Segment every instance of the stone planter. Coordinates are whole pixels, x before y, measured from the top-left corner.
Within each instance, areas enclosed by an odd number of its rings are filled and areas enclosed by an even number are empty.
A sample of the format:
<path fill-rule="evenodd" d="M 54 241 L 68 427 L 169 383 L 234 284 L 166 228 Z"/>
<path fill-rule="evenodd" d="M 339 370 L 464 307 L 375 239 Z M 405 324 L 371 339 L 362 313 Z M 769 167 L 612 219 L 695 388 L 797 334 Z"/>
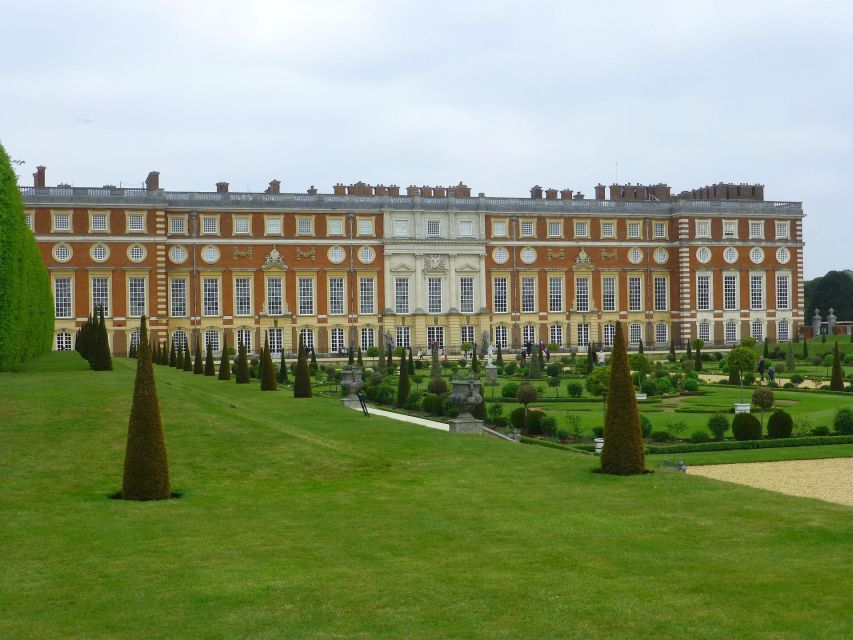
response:
<path fill-rule="evenodd" d="M 458 417 L 450 420 L 450 431 L 458 433 L 483 433 L 483 421 L 472 416 L 471 411 L 483 401 L 481 382 L 475 379 L 466 379 L 451 381 L 452 389 L 450 399 L 453 404 L 460 409 L 460 413 Z"/>
<path fill-rule="evenodd" d="M 734 407 L 735 411 L 735 414 L 747 413 L 747 414 L 751 412 L 751 405 L 748 403 L 735 403 Z"/>
<path fill-rule="evenodd" d="M 356 394 L 363 385 L 362 376 L 362 369 L 355 369 L 345 370 L 341 372 L 341 385 L 347 395 L 343 398 L 342 403 L 345 406 L 360 407 L 360 402 Z"/>
<path fill-rule="evenodd" d="M 635 396 L 637 401 L 643 401 L 647 400 L 647 394 L 645 393 L 636 393 Z"/>
<path fill-rule="evenodd" d="M 603 448 L 604 442 L 604 438 L 596 438 L 594 439 L 595 451 L 595 455 L 600 455 Z"/>

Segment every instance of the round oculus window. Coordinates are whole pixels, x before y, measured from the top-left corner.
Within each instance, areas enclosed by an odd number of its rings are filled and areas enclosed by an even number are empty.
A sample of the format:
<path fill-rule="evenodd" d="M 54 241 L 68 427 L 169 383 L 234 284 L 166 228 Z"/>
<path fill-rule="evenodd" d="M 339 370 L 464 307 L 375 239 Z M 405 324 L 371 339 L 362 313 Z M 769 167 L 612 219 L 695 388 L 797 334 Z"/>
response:
<path fill-rule="evenodd" d="M 764 251 L 759 247 L 753 247 L 750 252 L 750 258 L 752 262 L 756 264 L 760 264 L 764 259 Z"/>
<path fill-rule="evenodd" d="M 169 252 L 170 259 L 173 263 L 180 264 L 186 261 L 188 257 L 188 253 L 186 248 L 180 245 L 176 245 L 171 248 Z"/>
<path fill-rule="evenodd" d="M 375 252 L 370 246 L 364 246 L 360 248 L 358 255 L 360 261 L 364 264 L 369 264 L 373 262 L 376 256 Z"/>
<path fill-rule="evenodd" d="M 99 243 L 94 245 L 93 245 L 90 251 L 90 254 L 93 260 L 97 262 L 103 262 L 108 259 L 110 254 L 109 250 L 106 245 Z"/>
<path fill-rule="evenodd" d="M 146 251 L 144 247 L 138 244 L 134 244 L 129 247 L 127 253 L 128 257 L 131 261 L 136 263 L 141 262 L 145 259 L 146 255 Z"/>
<path fill-rule="evenodd" d="M 726 263 L 731 264 L 735 263 L 738 259 L 738 250 L 734 247 L 729 246 L 725 249 L 723 253 L 723 258 Z"/>
<path fill-rule="evenodd" d="M 654 253 L 654 258 L 655 262 L 659 264 L 663 264 L 667 262 L 668 258 L 668 253 L 666 249 L 662 248 L 657 248 Z"/>
<path fill-rule="evenodd" d="M 632 264 L 636 264 L 640 263 L 643 257 L 643 253 L 642 250 L 636 247 L 634 247 L 628 250 L 628 259 Z"/>
<path fill-rule="evenodd" d="M 493 251 L 492 256 L 495 263 L 500 264 L 504 264 L 509 260 L 509 255 L 507 249 L 503 247 L 496 247 Z"/>
<path fill-rule="evenodd" d="M 345 253 L 342 247 L 338 246 L 332 246 L 328 251 L 328 257 L 329 261 L 335 264 L 341 263 L 345 258 Z"/>
<path fill-rule="evenodd" d="M 790 260 L 791 255 L 789 250 L 785 247 L 780 247 L 776 253 L 776 258 L 778 263 L 783 264 L 787 264 Z"/>
<path fill-rule="evenodd" d="M 218 261 L 220 257 L 220 253 L 219 249 L 215 246 L 211 245 L 207 245 L 202 249 L 201 256 L 203 261 L 207 263 L 214 263 Z"/>
<path fill-rule="evenodd" d="M 531 247 L 524 247 L 521 252 L 520 256 L 521 260 L 525 264 L 532 264 L 536 259 L 537 255 L 535 250 Z"/>
<path fill-rule="evenodd" d="M 704 264 L 708 263 L 711 259 L 711 251 L 708 247 L 702 246 L 697 249 L 696 254 L 696 258 L 700 263 Z"/>
<path fill-rule="evenodd" d="M 66 262 L 71 259 L 72 255 L 72 251 L 70 246 L 66 244 L 58 244 L 53 247 L 52 253 L 55 260 L 59 262 Z"/>

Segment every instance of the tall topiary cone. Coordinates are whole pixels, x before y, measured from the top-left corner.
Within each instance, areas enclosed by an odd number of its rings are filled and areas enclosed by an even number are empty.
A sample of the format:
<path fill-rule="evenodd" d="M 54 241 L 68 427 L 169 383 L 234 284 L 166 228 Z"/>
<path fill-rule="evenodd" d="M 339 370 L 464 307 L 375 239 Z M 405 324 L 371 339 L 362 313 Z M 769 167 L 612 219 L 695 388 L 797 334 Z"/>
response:
<path fill-rule="evenodd" d="M 204 369 L 204 375 L 212 377 L 216 375 L 215 365 L 213 356 L 212 343 L 208 341 L 206 348 L 206 353 Z"/>
<path fill-rule="evenodd" d="M 406 360 L 406 351 L 404 348 L 400 364 L 400 372 L 398 382 L 396 405 L 398 408 L 402 408 L 407 402 L 410 392 L 410 386 L 409 369 Z"/>
<path fill-rule="evenodd" d="M 204 375 L 204 364 L 202 358 L 200 343 L 200 337 L 197 336 L 196 340 L 194 361 L 193 364 L 193 375 Z"/>
<path fill-rule="evenodd" d="M 295 371 L 294 392 L 294 397 L 299 398 L 303 397 L 308 398 L 312 397 L 312 392 L 310 375 L 307 358 L 303 342 L 300 339 L 297 362 Z"/>
<path fill-rule="evenodd" d="M 407 362 L 408 370 L 410 376 L 414 375 L 414 363 L 412 350 L 410 346 L 407 351 L 408 353 L 408 358 Z"/>
<path fill-rule="evenodd" d="M 98 371 L 113 370 L 113 368 L 107 331 L 104 319 L 103 309 L 102 306 L 99 310 L 98 332 L 97 332 L 95 353 L 92 366 L 94 370 Z"/>
<path fill-rule="evenodd" d="M 169 499 L 171 495 L 167 457 L 149 344 L 147 334 L 145 316 L 141 319 L 140 342 L 137 354 L 137 365 L 132 406 L 129 419 L 122 489 L 122 499 L 143 501 Z"/>
<path fill-rule="evenodd" d="M 228 353 L 227 336 L 223 336 L 223 346 L 219 368 L 218 375 L 219 380 L 231 380 L 231 367 Z"/>
<path fill-rule="evenodd" d="M 177 367 L 177 353 L 175 341 L 176 340 L 172 339 L 171 344 L 169 355 L 168 365 L 171 367 Z"/>
<path fill-rule="evenodd" d="M 282 346 L 280 353 L 280 363 L 277 380 L 279 384 L 288 384 L 288 376 L 286 363 L 284 354 L 284 350 Z"/>
<path fill-rule="evenodd" d="M 170 366 L 170 354 L 167 348 L 167 341 L 162 341 L 161 344 L 160 354 L 161 356 L 160 364 L 166 366 Z"/>
<path fill-rule="evenodd" d="M 364 366 L 361 348 L 359 346 L 357 353 L 357 366 L 363 370 Z"/>
<path fill-rule="evenodd" d="M 178 370 L 183 370 L 184 364 L 184 353 L 182 344 L 178 342 L 177 349 L 177 353 L 175 362 L 174 367 Z"/>
<path fill-rule="evenodd" d="M 193 365 L 192 358 L 188 342 L 186 348 L 184 352 L 183 371 L 188 372 L 193 372 Z"/>
<path fill-rule="evenodd" d="M 841 365 L 840 354 L 838 344 L 839 343 L 835 342 L 834 351 L 834 356 L 830 386 L 830 390 L 835 391 L 844 391 L 843 371 Z"/>
<path fill-rule="evenodd" d="M 611 377 L 608 391 L 604 430 L 604 444 L 601 454 L 601 472 L 617 475 L 631 475 L 645 472 L 644 456 L 641 426 L 621 322 L 617 322 L 614 343 L 611 355 Z"/>
<path fill-rule="evenodd" d="M 246 347 L 243 343 L 240 343 L 238 349 L 238 354 L 236 364 L 236 384 L 248 384 L 250 381 L 250 376 L 248 359 L 248 355 Z"/>
<path fill-rule="evenodd" d="M 269 347 L 269 342 L 267 337 L 261 356 L 261 391 L 277 391 L 276 374 Z"/>

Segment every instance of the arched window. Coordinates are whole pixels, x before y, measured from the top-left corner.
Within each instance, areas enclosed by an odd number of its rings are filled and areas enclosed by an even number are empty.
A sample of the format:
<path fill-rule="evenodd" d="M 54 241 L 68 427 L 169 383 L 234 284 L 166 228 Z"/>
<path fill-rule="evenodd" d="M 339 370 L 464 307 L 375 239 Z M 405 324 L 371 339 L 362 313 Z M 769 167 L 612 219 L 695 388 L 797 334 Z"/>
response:
<path fill-rule="evenodd" d="M 314 349 L 314 331 L 309 328 L 304 328 L 300 330 L 300 339 L 302 343 L 306 349 Z"/>
<path fill-rule="evenodd" d="M 56 334 L 56 351 L 70 351 L 72 348 L 72 340 L 71 333 L 67 331 L 62 331 Z"/>
<path fill-rule="evenodd" d="M 537 343 L 536 334 L 536 329 L 535 325 L 524 325 L 522 335 L 524 343 Z"/>
<path fill-rule="evenodd" d="M 699 323 L 698 328 L 698 339 L 706 342 L 710 342 L 710 326 L 709 322 L 703 320 Z"/>
<path fill-rule="evenodd" d="M 610 323 L 604 325 L 603 330 L 603 342 L 604 346 L 608 347 L 612 347 L 613 345 L 615 334 L 615 325 Z"/>
<path fill-rule="evenodd" d="M 185 331 L 180 329 L 172 332 L 172 343 L 176 349 L 180 347 L 181 349 L 185 351 L 187 346 L 187 335 Z"/>
<path fill-rule="evenodd" d="M 209 329 L 205 331 L 204 337 L 205 345 L 205 350 L 209 345 L 212 351 L 219 351 L 221 347 L 220 346 L 220 338 L 219 331 L 215 329 Z"/>
<path fill-rule="evenodd" d="M 657 323 L 655 327 L 655 340 L 656 344 L 666 344 L 668 341 L 668 325 L 665 323 Z"/>
<path fill-rule="evenodd" d="M 500 346 L 502 349 L 506 349 L 508 346 L 508 330 L 506 326 L 502 325 L 499 325 L 494 328 L 494 334 L 495 344 Z"/>
<path fill-rule="evenodd" d="M 238 329 L 236 333 L 236 347 L 239 348 L 242 344 L 245 348 L 247 353 L 252 353 L 252 330 L 244 328 L 242 329 Z"/>
<path fill-rule="evenodd" d="M 785 342 L 790 341 L 790 326 L 787 320 L 780 320 L 777 324 L 777 342 Z"/>
<path fill-rule="evenodd" d="M 140 336 L 139 330 L 133 330 L 130 335 L 130 348 L 134 349 L 138 349 Z"/>
<path fill-rule="evenodd" d="M 267 336 L 270 352 L 274 354 L 281 352 L 283 349 L 283 330 L 280 328 L 271 328 L 267 330 Z"/>
<path fill-rule="evenodd" d="M 360 344 L 362 351 L 365 351 L 371 347 L 375 345 L 375 332 L 374 328 L 370 327 L 362 327 L 360 333 Z"/>
<path fill-rule="evenodd" d="M 555 323 L 550 326 L 549 331 L 549 342 L 555 344 L 562 346 L 563 344 L 563 328 L 561 324 Z"/>
<path fill-rule="evenodd" d="M 736 343 L 738 340 L 738 325 L 737 321 L 733 320 L 729 320 L 726 324 L 725 329 L 725 339 L 726 343 Z"/>
<path fill-rule="evenodd" d="M 642 335 L 642 328 L 640 323 L 630 323 L 629 330 L 629 339 L 631 344 L 637 344 L 641 341 Z"/>
<path fill-rule="evenodd" d="M 759 341 L 763 341 L 764 337 L 764 328 L 762 320 L 754 320 L 751 325 L 751 335 L 755 340 Z"/>
<path fill-rule="evenodd" d="M 345 335 L 344 328 L 336 327 L 331 330 L 331 353 L 338 353 L 346 350 L 344 337 Z"/>

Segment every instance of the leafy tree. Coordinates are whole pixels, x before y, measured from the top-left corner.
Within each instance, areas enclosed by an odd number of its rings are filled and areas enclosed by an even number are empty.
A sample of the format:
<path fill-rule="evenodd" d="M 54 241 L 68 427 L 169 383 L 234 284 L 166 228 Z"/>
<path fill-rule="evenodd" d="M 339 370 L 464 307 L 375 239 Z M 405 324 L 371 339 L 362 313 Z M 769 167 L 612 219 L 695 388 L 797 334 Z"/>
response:
<path fill-rule="evenodd" d="M 503 360 L 502 351 L 500 343 L 499 342 L 497 346 L 496 365 L 501 366 L 503 366 L 504 362 Z"/>
<path fill-rule="evenodd" d="M 236 363 L 236 384 L 248 384 L 250 381 L 250 376 L 247 347 L 244 343 L 239 341 L 238 352 Z"/>
<path fill-rule="evenodd" d="M 113 370 L 112 362 L 106 326 L 104 319 L 103 308 L 99 308 L 99 315 L 97 339 L 95 353 L 92 368 L 97 371 Z"/>
<path fill-rule="evenodd" d="M 667 358 L 669 362 L 676 362 L 677 358 L 675 349 L 674 340 L 670 340 L 669 354 Z"/>
<path fill-rule="evenodd" d="M 834 343 L 834 355 L 832 367 L 832 372 L 830 384 L 830 390 L 835 391 L 844 391 L 844 381 L 843 370 L 841 366 L 840 354 L 838 345 L 838 341 Z"/>
<path fill-rule="evenodd" d="M 500 419 L 503 415 L 504 408 L 502 404 L 498 403 L 488 405 L 487 413 L 488 419 L 490 424 L 496 424 Z"/>
<path fill-rule="evenodd" d="M 397 396 L 395 406 L 401 408 L 407 403 L 410 392 L 410 386 L 409 369 L 407 365 L 406 353 L 405 349 L 401 358 L 400 367 L 400 371 L 398 381 Z"/>
<path fill-rule="evenodd" d="M 791 437 L 793 430 L 793 419 L 789 414 L 782 409 L 777 409 L 774 413 L 770 415 L 768 422 L 767 433 L 769 438 L 786 438 Z"/>
<path fill-rule="evenodd" d="M 17 177 L 4 147 L 0 144 L 0 371 L 17 371 L 24 362 L 50 349 L 53 337 L 54 321 L 53 295 L 47 270 L 37 247 L 34 236 L 25 223 L 23 204 L 17 184 Z"/>
<path fill-rule="evenodd" d="M 633 475 L 645 472 L 645 467 L 642 430 L 627 354 L 626 346 L 621 322 L 617 322 L 613 348 L 611 356 L 611 367 L 610 383 L 607 393 L 608 403 L 606 411 L 604 429 L 604 444 L 601 454 L 601 472 L 617 475 Z"/>
<path fill-rule="evenodd" d="M 765 411 L 771 409 L 775 401 L 775 397 L 772 391 L 768 387 L 760 386 L 752 393 L 752 404 L 758 407 L 761 411 L 761 426 L 763 429 L 763 416 Z"/>
<path fill-rule="evenodd" d="M 751 347 L 745 346 L 741 346 L 732 349 L 728 356 L 728 360 L 730 371 L 730 383 L 733 375 L 737 377 L 737 381 L 740 385 L 741 389 L 741 403 L 743 403 L 743 376 L 753 371 L 756 365 L 757 358 L 755 353 Z"/>
<path fill-rule="evenodd" d="M 189 343 L 188 343 L 184 352 L 183 371 L 188 372 L 193 372 L 193 364 L 189 346 Z"/>
<path fill-rule="evenodd" d="M 741 413 L 735 415 L 732 421 L 732 432 L 736 440 L 742 441 L 753 440 L 757 440 L 761 439 L 762 425 L 756 417 L 749 413 Z"/>
<path fill-rule="evenodd" d="M 538 393 L 532 385 L 528 383 L 524 383 L 519 386 L 516 395 L 516 400 L 524 406 L 525 418 L 526 423 L 526 419 L 528 406 L 531 402 L 535 402 L 538 398 Z"/>
<path fill-rule="evenodd" d="M 695 349 L 694 367 L 696 371 L 701 371 L 702 369 L 701 349 L 704 347 L 704 341 L 698 339 L 692 342 Z"/>
<path fill-rule="evenodd" d="M 214 359 L 213 354 L 212 345 L 209 340 L 206 346 L 206 353 L 204 369 L 204 376 L 215 376 L 216 374 Z"/>
<path fill-rule="evenodd" d="M 559 388 L 561 380 L 560 380 L 559 376 L 549 376 L 547 380 L 547 385 L 555 389 L 555 393 L 558 398 L 559 396 Z"/>
<path fill-rule="evenodd" d="M 719 441 L 723 439 L 729 427 L 728 419 L 725 414 L 717 413 L 710 417 L 707 424 L 709 431 L 714 435 L 714 439 Z"/>
<path fill-rule="evenodd" d="M 362 351 L 360 347 L 359 346 L 357 353 L 357 365 L 358 367 L 363 369 L 364 365 L 362 355 Z"/>
<path fill-rule="evenodd" d="M 278 380 L 277 380 L 279 384 L 288 384 L 288 375 L 283 346 L 280 352 L 280 362 L 278 374 Z"/>
<path fill-rule="evenodd" d="M 442 377 L 442 373 L 440 364 L 439 359 L 438 349 L 436 345 L 433 345 L 431 349 L 431 369 L 430 376 L 434 379 Z"/>
<path fill-rule="evenodd" d="M 414 363 L 412 349 L 408 347 L 408 356 L 407 365 L 408 371 L 410 376 L 414 375 L 415 368 L 414 367 Z"/>
<path fill-rule="evenodd" d="M 602 397 L 606 396 L 610 383 L 611 369 L 611 365 L 606 365 L 597 368 L 585 378 L 585 388 L 592 396 Z"/>
<path fill-rule="evenodd" d="M 193 367 L 193 375 L 204 375 L 204 363 L 202 359 L 202 356 L 200 344 L 200 337 L 196 336 L 195 353 Z"/>
<path fill-rule="evenodd" d="M 844 271 L 828 271 L 816 284 L 808 301 L 805 318 L 811 319 L 814 314 L 814 308 L 819 308 L 823 314 L 827 313 L 829 308 L 833 308 L 836 316 L 843 320 L 853 320 L 853 280 Z"/>
<path fill-rule="evenodd" d="M 300 338 L 296 367 L 295 370 L 294 393 L 294 398 L 308 398 L 312 397 L 311 379 L 305 347 L 303 342 Z"/>
<path fill-rule="evenodd" d="M 269 342 L 267 337 L 261 355 L 261 391 L 273 391 L 277 390 L 276 375 L 275 367 L 273 363 L 269 346 Z"/>
<path fill-rule="evenodd" d="M 383 376 L 387 375 L 388 371 L 386 364 L 385 355 L 385 351 L 381 349 L 378 349 L 378 360 L 376 368 L 377 372 Z"/>
<path fill-rule="evenodd" d="M 180 343 L 178 343 L 177 348 L 177 354 L 175 364 L 175 368 L 178 370 L 183 370 L 184 366 L 184 356 L 183 345 Z"/>
<path fill-rule="evenodd" d="M 122 499 L 139 501 L 169 499 L 171 495 L 167 455 L 148 339 L 145 315 L 141 319 L 139 346 L 133 398 L 128 425 L 128 434 L 125 455 L 122 489 Z"/>
<path fill-rule="evenodd" d="M 219 380 L 231 380 L 231 368 L 228 350 L 227 334 L 223 338 L 223 346 L 220 361 L 218 376 Z"/>
<path fill-rule="evenodd" d="M 646 376 L 652 371 L 652 363 L 650 359 L 642 353 L 637 353 L 629 356 L 630 368 L 633 371 L 640 373 L 640 383 L 641 385 Z"/>

